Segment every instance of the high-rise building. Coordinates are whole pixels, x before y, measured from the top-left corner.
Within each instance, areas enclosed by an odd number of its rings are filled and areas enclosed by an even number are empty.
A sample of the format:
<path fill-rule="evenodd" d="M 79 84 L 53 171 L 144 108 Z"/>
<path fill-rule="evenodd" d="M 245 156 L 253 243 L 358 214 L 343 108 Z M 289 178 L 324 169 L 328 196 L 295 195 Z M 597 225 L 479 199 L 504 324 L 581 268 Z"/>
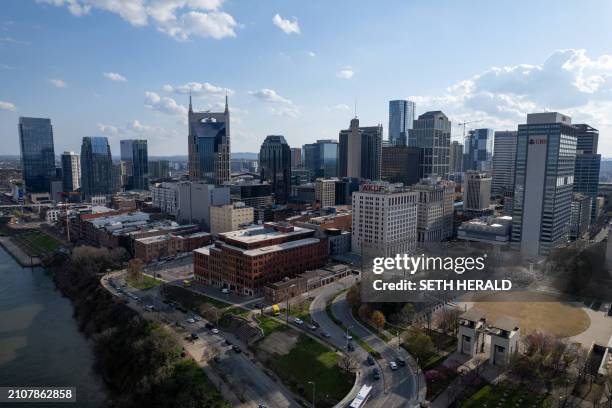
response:
<path fill-rule="evenodd" d="M 352 251 L 367 256 L 392 256 L 405 253 L 409 254 L 415 250 L 417 241 L 417 209 L 418 193 L 409 190 L 409 189 L 386 183 L 378 183 L 374 184 L 363 184 L 358 192 L 353 193 L 352 222 Z"/>
<path fill-rule="evenodd" d="M 516 169 L 513 212 L 512 241 L 514 248 L 519 249 L 526 256 L 548 255 L 553 248 L 566 246 L 569 236 L 569 226 L 574 179 L 574 170 L 576 154 L 576 128 L 571 125 L 571 118 L 556 112 L 527 114 L 527 123 L 519 125 L 516 155 Z"/>
<path fill-rule="evenodd" d="M 272 186 L 272 190 L 277 204 L 286 204 L 290 194 L 291 172 L 291 153 L 290 148 L 283 135 L 268 135 L 261 146 L 259 157 L 261 180 L 270 182 Z"/>
<path fill-rule="evenodd" d="M 473 170 L 490 172 L 491 168 L 493 153 L 493 144 L 494 133 L 493 129 L 482 128 L 480 129 L 470 130 L 464 141 L 464 171 Z"/>
<path fill-rule="evenodd" d="M 351 120 L 349 129 L 340 131 L 339 136 L 339 176 L 372 180 L 380 180 L 382 167 L 382 142 L 383 130 L 382 125 L 367 127 L 359 127 L 359 121 L 356 117 Z"/>
<path fill-rule="evenodd" d="M 121 159 L 124 164 L 125 173 L 122 175 L 123 187 L 127 190 L 149 190 L 149 184 L 148 152 L 146 140 L 130 139 L 120 141 L 120 145 Z"/>
<path fill-rule="evenodd" d="M 113 192 L 114 188 L 113 183 L 113 166 L 111 154 L 111 150 L 106 137 L 83 137 L 81 149 L 81 188 L 83 196 L 86 200 L 90 200 L 92 196 L 110 196 Z"/>
<path fill-rule="evenodd" d="M 80 179 L 81 175 L 80 162 L 80 156 L 72 151 L 66 151 L 61 155 L 62 173 L 62 187 L 64 192 L 72 192 L 77 191 L 80 187 Z"/>
<path fill-rule="evenodd" d="M 421 115 L 414 121 L 413 128 L 409 130 L 408 146 L 419 147 L 421 155 L 419 177 L 424 178 L 430 176 L 438 176 L 444 178 L 448 177 L 449 169 L 449 164 L 451 123 L 443 112 L 439 111 L 430 111 Z"/>
<path fill-rule="evenodd" d="M 302 165 L 302 149 L 298 147 L 293 147 L 295 148 L 291 148 L 291 163 L 292 169 L 295 168 L 300 168 Z"/>
<path fill-rule="evenodd" d="M 231 200 L 235 202 L 238 201 L 243 202 L 248 206 L 255 208 L 262 208 L 271 206 L 274 202 L 271 185 L 267 183 L 261 183 L 253 181 L 242 181 L 244 182 L 234 183 L 230 186 Z"/>
<path fill-rule="evenodd" d="M 573 241 L 579 239 L 588 229 L 591 218 L 591 198 L 581 193 L 574 193 L 572 198 L 571 209 L 571 215 L 569 233 L 569 239 Z"/>
<path fill-rule="evenodd" d="M 334 206 L 336 201 L 335 196 L 335 188 L 337 179 L 324 179 L 320 178 L 315 181 L 315 199 L 319 204 L 321 208 L 329 207 Z"/>
<path fill-rule="evenodd" d="M 450 145 L 449 154 L 449 173 L 454 174 L 463 172 L 463 152 L 464 148 L 463 144 L 462 144 L 457 141 L 452 141 Z"/>
<path fill-rule="evenodd" d="M 308 144 L 303 146 L 304 156 L 304 168 L 309 171 L 311 179 L 337 177 L 338 173 L 338 142 L 334 140 L 317 140 L 317 143 Z"/>
<path fill-rule="evenodd" d="M 407 145 L 408 131 L 412 128 L 415 115 L 415 103 L 408 100 L 393 100 L 389 102 L 389 133 L 388 138 L 391 145 L 398 145 L 403 146 Z"/>
<path fill-rule="evenodd" d="M 451 237 L 453 232 L 455 183 L 447 180 L 441 180 L 440 177 L 428 177 L 420 180 L 417 184 L 413 185 L 410 189 L 418 193 L 417 230 L 417 236 L 418 242 L 438 242 Z"/>
<path fill-rule="evenodd" d="M 491 190 L 492 180 L 488 173 L 474 170 L 470 170 L 465 173 L 465 185 L 463 205 L 464 210 L 469 211 L 480 211 L 488 209 L 490 204 Z"/>
<path fill-rule="evenodd" d="M 211 227 L 211 207 L 216 206 L 230 204 L 230 190 L 229 186 L 221 186 L 199 182 L 185 181 L 178 183 L 178 209 L 176 217 L 178 222 L 187 223 L 199 224 L 203 230 L 209 232 Z"/>
<path fill-rule="evenodd" d="M 601 155 L 597 154 L 599 131 L 591 126 L 584 124 L 573 125 L 577 130 L 576 134 L 577 142 L 574 182 L 574 192 L 583 194 L 590 198 L 591 202 L 591 222 L 595 222 L 597 215 L 597 194 L 601 161 Z"/>
<path fill-rule="evenodd" d="M 404 146 L 386 146 L 382 148 L 382 180 L 392 183 L 403 183 L 406 187 L 419 182 L 419 163 L 420 157 L 419 148 Z"/>
<path fill-rule="evenodd" d="M 492 164 L 492 195 L 498 197 L 504 197 L 510 192 L 514 190 L 515 164 L 517 140 L 517 131 L 496 131 L 494 135 L 494 150 Z"/>
<path fill-rule="evenodd" d="M 190 96 L 188 119 L 189 132 L 188 136 L 189 176 L 192 181 L 199 180 L 218 185 L 230 183 L 230 115 L 226 96 L 224 112 L 194 112 Z"/>
<path fill-rule="evenodd" d="M 18 125 L 19 131 L 21 159 L 23 171 L 23 177 L 26 193 L 50 193 L 51 187 L 51 182 L 56 176 L 53 131 L 50 119 L 44 118 L 20 117 Z"/>
<path fill-rule="evenodd" d="M 151 180 L 167 178 L 170 176 L 170 168 L 168 160 L 153 160 L 148 162 L 150 178 Z"/>

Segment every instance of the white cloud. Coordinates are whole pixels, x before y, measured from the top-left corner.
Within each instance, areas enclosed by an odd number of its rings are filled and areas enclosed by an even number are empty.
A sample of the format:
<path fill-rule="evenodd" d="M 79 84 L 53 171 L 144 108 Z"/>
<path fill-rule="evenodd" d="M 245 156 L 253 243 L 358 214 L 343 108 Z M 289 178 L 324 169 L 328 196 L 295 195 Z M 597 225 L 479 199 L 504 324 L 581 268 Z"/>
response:
<path fill-rule="evenodd" d="M 285 106 L 270 107 L 269 112 L 273 115 L 277 116 L 281 116 L 294 118 L 298 116 L 299 112 L 298 108 L 294 105 L 289 105 Z"/>
<path fill-rule="evenodd" d="M 193 36 L 218 39 L 228 37 L 235 37 L 235 29 L 239 26 L 231 15 L 220 10 L 225 0 L 36 0 L 40 3 L 45 3 L 60 7 L 65 7 L 74 15 L 79 17 L 90 13 L 93 9 L 97 9 L 119 15 L 124 20 L 135 26 L 145 26 L 152 22 L 158 30 L 180 40 L 185 40 Z"/>
<path fill-rule="evenodd" d="M 316 58 L 316 53 L 312 51 L 308 51 L 307 54 L 309 56 L 314 58 L 315 56 Z"/>
<path fill-rule="evenodd" d="M 545 59 L 542 64 L 523 64 L 501 67 L 492 67 L 470 78 L 458 82 L 449 87 L 443 95 L 431 97 L 421 96 L 411 97 L 421 109 L 443 109 L 454 121 L 481 120 L 479 126 L 487 127 L 515 129 L 518 123 L 524 123 L 527 113 L 542 111 L 560 111 L 571 116 L 575 124 L 584 121 L 598 128 L 607 128 L 612 121 L 612 55 L 590 56 L 582 49 L 566 49 L 555 51 Z M 604 146 L 609 138 L 600 138 Z"/>
<path fill-rule="evenodd" d="M 98 131 L 110 137 L 117 136 L 125 137 L 128 136 L 145 137 L 151 141 L 166 141 L 175 138 L 179 136 L 178 132 L 174 129 L 169 129 L 162 127 L 149 125 L 145 124 L 138 120 L 135 119 L 123 125 L 99 124 L 97 125 Z"/>
<path fill-rule="evenodd" d="M 12 103 L 11 102 L 3 101 L 0 100 L 0 110 L 14 111 L 16 110 L 16 106 Z"/>
<path fill-rule="evenodd" d="M 164 85 L 162 89 L 166 92 L 172 93 L 183 94 L 189 94 L 190 92 L 194 95 L 220 95 L 224 96 L 226 92 L 230 96 L 234 94 L 233 90 L 214 85 L 207 82 L 202 83 L 196 82 L 191 82 L 181 85 L 172 85 L 168 84 Z"/>
<path fill-rule="evenodd" d="M 11 37 L 0 37 L 0 42 L 8 43 L 18 45 L 30 45 L 30 42 L 16 39 Z"/>
<path fill-rule="evenodd" d="M 60 79 L 49 79 L 49 83 L 57 88 L 65 88 L 67 87 L 67 83 L 64 80 Z"/>
<path fill-rule="evenodd" d="M 290 100 L 279 95 L 275 90 L 265 88 L 260 90 L 254 91 L 249 91 L 248 94 L 253 96 L 258 99 L 265 102 L 291 105 L 294 103 Z"/>
<path fill-rule="evenodd" d="M 349 66 L 347 66 L 339 71 L 336 75 L 338 78 L 345 79 L 350 79 L 354 76 L 354 72 L 352 68 Z"/>
<path fill-rule="evenodd" d="M 284 19 L 278 14 L 275 14 L 272 20 L 274 25 L 281 29 L 284 33 L 289 34 L 295 33 L 296 34 L 300 34 L 300 28 L 297 20 L 294 16 L 293 19 L 294 20 Z"/>
<path fill-rule="evenodd" d="M 157 93 L 153 92 L 145 92 L 145 107 L 153 110 L 172 115 L 181 115 L 185 116 L 187 113 L 187 108 L 184 106 L 179 104 L 173 99 L 169 97 L 161 97 Z"/>
<path fill-rule="evenodd" d="M 108 79 L 114 81 L 123 82 L 127 81 L 127 78 L 122 75 L 118 73 L 112 72 L 105 72 L 107 73 L 103 73 L 103 76 Z"/>

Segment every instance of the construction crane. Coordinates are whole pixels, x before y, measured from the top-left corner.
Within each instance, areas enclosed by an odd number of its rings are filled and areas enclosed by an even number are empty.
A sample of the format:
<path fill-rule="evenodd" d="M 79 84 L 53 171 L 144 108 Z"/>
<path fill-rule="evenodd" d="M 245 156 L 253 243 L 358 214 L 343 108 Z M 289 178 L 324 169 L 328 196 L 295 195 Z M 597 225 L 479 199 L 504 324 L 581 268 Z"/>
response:
<path fill-rule="evenodd" d="M 477 120 L 473 121 L 470 121 L 456 124 L 459 126 L 463 126 L 463 140 L 465 140 L 466 126 L 466 125 L 474 123 L 482 122 L 482 120 Z"/>

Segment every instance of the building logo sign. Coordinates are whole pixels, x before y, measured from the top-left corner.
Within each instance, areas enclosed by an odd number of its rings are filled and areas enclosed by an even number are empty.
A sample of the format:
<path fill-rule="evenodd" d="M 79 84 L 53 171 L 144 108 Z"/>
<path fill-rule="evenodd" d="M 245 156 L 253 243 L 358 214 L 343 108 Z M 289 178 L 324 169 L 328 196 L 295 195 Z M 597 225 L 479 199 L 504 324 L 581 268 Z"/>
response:
<path fill-rule="evenodd" d="M 532 145 L 543 145 L 547 144 L 547 139 L 545 138 L 530 138 L 529 140 L 529 144 Z"/>
<path fill-rule="evenodd" d="M 385 190 L 386 187 L 384 185 L 376 184 L 364 184 L 360 186 L 360 192 L 379 192 Z"/>

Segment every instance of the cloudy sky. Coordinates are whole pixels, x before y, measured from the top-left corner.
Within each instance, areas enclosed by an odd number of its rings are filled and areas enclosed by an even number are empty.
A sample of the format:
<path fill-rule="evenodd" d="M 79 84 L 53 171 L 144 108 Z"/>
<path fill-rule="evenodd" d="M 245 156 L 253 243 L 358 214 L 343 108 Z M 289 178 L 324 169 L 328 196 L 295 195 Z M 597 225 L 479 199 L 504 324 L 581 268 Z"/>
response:
<path fill-rule="evenodd" d="M 19 154 L 17 126 L 18 116 L 50 117 L 54 126 L 56 151 L 79 150 L 82 136 L 108 135 L 114 155 L 118 153 L 120 138 L 148 138 L 151 155 L 187 154 L 186 114 L 190 90 L 197 110 L 220 109 L 226 91 L 230 101 L 233 151 L 257 151 L 266 134 L 283 134 L 293 147 L 321 138 L 337 138 L 338 130 L 347 127 L 356 103 L 358 116 L 364 125 L 382 124 L 387 128 L 389 99 L 414 99 L 418 113 L 441 108 L 454 122 L 479 121 L 471 126 L 514 130 L 529 111 L 558 110 L 601 129 L 600 152 L 612 157 L 612 4 L 609 0 L 469 1 L 423 1 L 389 0 L 378 2 L 351 0 L 2 0 L 0 25 L 0 154 Z M 453 138 L 461 138 L 462 128 L 453 125 Z"/>

